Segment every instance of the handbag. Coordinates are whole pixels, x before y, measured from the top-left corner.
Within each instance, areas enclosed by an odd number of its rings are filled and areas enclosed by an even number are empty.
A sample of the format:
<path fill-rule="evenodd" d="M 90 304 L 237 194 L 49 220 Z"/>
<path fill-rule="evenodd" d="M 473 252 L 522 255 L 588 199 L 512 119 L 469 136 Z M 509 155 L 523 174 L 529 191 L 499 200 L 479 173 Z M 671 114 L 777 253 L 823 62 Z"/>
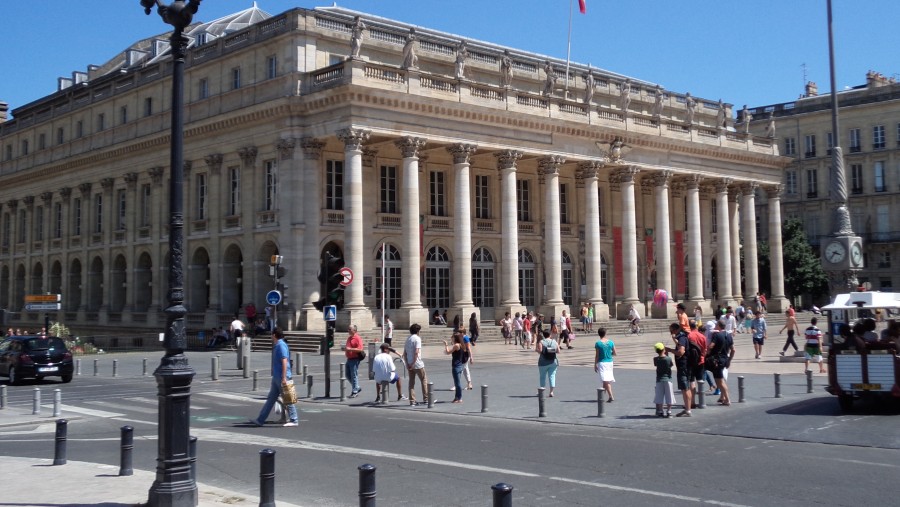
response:
<path fill-rule="evenodd" d="M 285 405 L 291 405 L 296 404 L 298 400 L 293 380 L 289 380 L 281 384 L 281 391 L 282 400 Z"/>
<path fill-rule="evenodd" d="M 363 360 L 367 357 L 365 356 L 367 355 L 365 350 L 362 350 L 362 351 L 358 353 L 358 360 L 362 361 Z"/>

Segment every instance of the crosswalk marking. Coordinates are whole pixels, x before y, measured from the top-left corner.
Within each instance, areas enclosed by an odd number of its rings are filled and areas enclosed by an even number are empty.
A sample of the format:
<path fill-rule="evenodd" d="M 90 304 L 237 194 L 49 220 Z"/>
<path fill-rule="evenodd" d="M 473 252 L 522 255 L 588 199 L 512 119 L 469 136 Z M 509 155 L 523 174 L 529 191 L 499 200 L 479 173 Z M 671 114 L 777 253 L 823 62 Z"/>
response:
<path fill-rule="evenodd" d="M 158 401 L 156 398 L 140 397 L 125 397 L 124 400 L 136 402 L 140 403 L 144 403 L 156 406 L 158 406 Z M 191 402 L 191 410 L 209 410 L 209 407 L 199 406 Z"/>
<path fill-rule="evenodd" d="M 62 405 L 62 413 L 69 412 L 96 417 L 108 418 L 123 417 L 125 414 L 104 411 L 69 405 Z"/>

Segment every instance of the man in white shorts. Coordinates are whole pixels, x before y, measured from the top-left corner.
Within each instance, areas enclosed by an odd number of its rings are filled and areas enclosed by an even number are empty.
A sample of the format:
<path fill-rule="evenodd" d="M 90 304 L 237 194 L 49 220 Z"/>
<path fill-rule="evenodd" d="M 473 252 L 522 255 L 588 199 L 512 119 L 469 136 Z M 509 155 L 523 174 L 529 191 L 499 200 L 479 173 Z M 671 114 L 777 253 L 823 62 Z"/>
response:
<path fill-rule="evenodd" d="M 408 399 L 402 394 L 402 383 L 397 373 L 391 353 L 399 355 L 388 343 L 382 343 L 380 347 L 380 352 L 376 354 L 373 360 L 373 366 L 374 378 L 377 387 L 376 398 L 376 402 L 381 401 L 381 383 L 387 383 L 396 384 L 398 395 L 397 402 Z"/>

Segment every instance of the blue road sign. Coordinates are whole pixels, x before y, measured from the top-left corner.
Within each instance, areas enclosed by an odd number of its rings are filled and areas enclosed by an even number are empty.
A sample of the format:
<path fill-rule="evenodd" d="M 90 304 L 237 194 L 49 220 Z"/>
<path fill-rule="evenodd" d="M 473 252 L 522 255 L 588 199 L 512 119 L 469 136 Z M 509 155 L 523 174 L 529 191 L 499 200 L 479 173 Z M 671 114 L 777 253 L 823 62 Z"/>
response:
<path fill-rule="evenodd" d="M 335 305 L 324 306 L 324 311 L 323 313 L 325 322 L 336 321 L 336 313 L 337 309 Z"/>
<path fill-rule="evenodd" d="M 270 290 L 266 295 L 266 302 L 270 305 L 279 305 L 282 299 L 282 296 L 280 292 L 276 290 Z"/>

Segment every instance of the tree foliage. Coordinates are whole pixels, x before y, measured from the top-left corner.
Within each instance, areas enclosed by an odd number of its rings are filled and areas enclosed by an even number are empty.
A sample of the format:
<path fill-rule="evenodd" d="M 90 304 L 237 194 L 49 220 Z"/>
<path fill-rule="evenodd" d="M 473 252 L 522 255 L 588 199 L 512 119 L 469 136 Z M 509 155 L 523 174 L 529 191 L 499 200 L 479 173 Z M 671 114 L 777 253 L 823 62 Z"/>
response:
<path fill-rule="evenodd" d="M 782 227 L 783 255 L 785 291 L 789 300 L 794 301 L 799 297 L 808 294 L 815 300 L 828 295 L 828 278 L 823 268 L 818 255 L 809 243 L 801 221 L 796 219 L 790 219 L 783 222 Z"/>

